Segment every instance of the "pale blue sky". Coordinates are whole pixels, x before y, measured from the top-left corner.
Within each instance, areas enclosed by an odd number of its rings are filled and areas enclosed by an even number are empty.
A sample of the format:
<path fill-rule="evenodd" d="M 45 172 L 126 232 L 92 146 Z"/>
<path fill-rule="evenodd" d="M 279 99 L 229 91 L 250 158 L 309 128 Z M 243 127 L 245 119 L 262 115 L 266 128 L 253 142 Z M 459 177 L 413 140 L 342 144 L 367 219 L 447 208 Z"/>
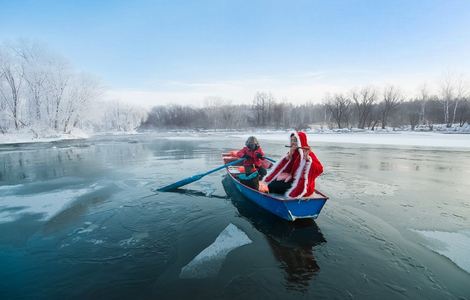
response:
<path fill-rule="evenodd" d="M 0 40 L 13 40 L 23 38 L 41 42 L 69 59 L 75 67 L 99 76 L 110 91 L 106 96 L 149 105 L 174 101 L 185 103 L 201 103 L 205 97 L 220 96 L 239 102 L 248 102 L 256 90 L 271 91 L 277 98 L 287 98 L 292 101 L 320 100 L 326 91 L 338 92 L 362 85 L 398 84 L 411 93 L 413 88 L 425 82 L 433 86 L 444 72 L 470 73 L 470 1 L 463 0 L 419 1 L 233 1 L 11 1 L 0 0 Z"/>

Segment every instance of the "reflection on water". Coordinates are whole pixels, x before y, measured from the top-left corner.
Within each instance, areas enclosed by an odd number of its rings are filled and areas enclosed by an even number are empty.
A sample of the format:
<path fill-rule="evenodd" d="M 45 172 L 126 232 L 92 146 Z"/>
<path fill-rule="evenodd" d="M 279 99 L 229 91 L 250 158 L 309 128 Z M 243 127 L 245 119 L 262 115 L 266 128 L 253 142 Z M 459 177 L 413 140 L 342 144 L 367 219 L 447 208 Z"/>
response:
<path fill-rule="evenodd" d="M 321 269 L 316 261 L 313 248 L 327 242 L 317 225 L 313 219 L 298 220 L 295 222 L 288 222 L 281 219 L 262 209 L 247 199 L 237 190 L 228 175 L 222 182 L 225 190 L 231 201 L 238 211 L 241 217 L 249 221 L 257 230 L 265 235 L 274 256 L 279 262 L 281 267 L 285 273 L 285 285 L 287 289 L 302 291 L 307 291 L 312 278 Z"/>
<path fill-rule="evenodd" d="M 178 188 L 165 193 L 174 193 L 192 196 L 204 197 L 217 198 L 221 199 L 225 199 L 228 197 L 224 196 L 214 195 L 211 193 L 210 194 L 202 192 L 202 191 L 195 190 L 183 188 Z M 153 190 L 156 192 L 157 190 L 158 189 Z"/>

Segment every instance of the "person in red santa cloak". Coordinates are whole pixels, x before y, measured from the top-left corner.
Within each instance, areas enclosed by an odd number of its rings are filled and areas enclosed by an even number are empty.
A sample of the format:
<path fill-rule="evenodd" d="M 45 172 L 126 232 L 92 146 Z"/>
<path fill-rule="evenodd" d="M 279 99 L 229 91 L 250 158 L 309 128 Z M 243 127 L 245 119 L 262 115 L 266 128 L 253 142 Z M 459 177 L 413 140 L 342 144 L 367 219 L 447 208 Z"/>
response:
<path fill-rule="evenodd" d="M 315 180 L 323 171 L 323 166 L 310 148 L 307 141 L 307 137 L 305 133 L 295 131 L 290 136 L 290 151 L 270 169 L 264 180 L 268 185 L 270 193 L 284 194 L 290 198 L 299 198 L 312 196 L 315 191 Z"/>

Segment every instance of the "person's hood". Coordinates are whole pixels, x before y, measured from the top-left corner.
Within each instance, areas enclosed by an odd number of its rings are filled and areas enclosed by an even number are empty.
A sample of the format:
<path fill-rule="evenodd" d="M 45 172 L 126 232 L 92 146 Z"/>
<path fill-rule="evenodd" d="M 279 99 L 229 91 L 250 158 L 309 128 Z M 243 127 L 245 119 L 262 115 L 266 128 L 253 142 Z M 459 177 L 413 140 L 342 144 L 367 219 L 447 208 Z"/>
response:
<path fill-rule="evenodd" d="M 307 137 L 306 133 L 305 133 L 301 131 L 295 131 L 292 133 L 297 139 L 299 147 L 311 147 L 308 144 Z"/>

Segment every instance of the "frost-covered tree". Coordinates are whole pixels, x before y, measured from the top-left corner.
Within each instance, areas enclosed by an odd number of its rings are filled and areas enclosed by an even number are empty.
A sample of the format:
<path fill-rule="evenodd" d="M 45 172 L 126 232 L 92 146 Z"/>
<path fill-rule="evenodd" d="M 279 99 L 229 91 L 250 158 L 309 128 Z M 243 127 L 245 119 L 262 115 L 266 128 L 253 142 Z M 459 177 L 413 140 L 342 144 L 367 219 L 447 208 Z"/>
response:
<path fill-rule="evenodd" d="M 98 116 L 95 120 L 100 120 L 93 125 L 99 130 L 110 131 L 134 131 L 146 120 L 147 116 L 147 111 L 139 107 L 134 106 L 129 104 L 118 101 L 110 101 L 106 102 L 100 102 L 99 104 L 100 108 Z"/>
<path fill-rule="evenodd" d="M 18 129 L 22 123 L 21 116 L 22 95 L 24 79 L 24 67 L 23 62 L 15 57 L 14 49 L 3 47 L 0 51 L 0 94 L 1 100 L 5 108 L 9 111 L 9 115 L 14 123 L 15 129 Z"/>
<path fill-rule="evenodd" d="M 69 62 L 59 55 L 52 52 L 41 45 L 34 43 L 21 41 L 14 43 L 0 43 L 0 133 L 15 132 L 23 129 L 34 132 L 37 137 L 40 132 L 53 133 L 71 133 L 74 128 L 100 129 L 107 130 L 133 130 L 140 125 L 146 114 L 141 109 L 120 103 L 107 103 L 103 105 L 98 101 L 103 91 L 98 80 L 92 76 L 75 71 Z M 98 102 L 102 106 L 94 106 Z"/>

